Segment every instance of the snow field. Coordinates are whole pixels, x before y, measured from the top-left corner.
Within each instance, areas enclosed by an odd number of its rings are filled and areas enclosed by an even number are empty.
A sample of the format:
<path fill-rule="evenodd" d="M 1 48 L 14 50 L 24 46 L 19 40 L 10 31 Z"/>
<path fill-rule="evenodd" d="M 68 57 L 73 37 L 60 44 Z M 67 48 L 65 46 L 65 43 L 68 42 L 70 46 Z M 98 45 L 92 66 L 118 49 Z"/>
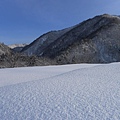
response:
<path fill-rule="evenodd" d="M 53 66 L 48 66 L 32 67 L 28 67 L 14 68 L 4 69 L 0 69 L 0 87 L 8 85 L 20 83 L 24 82 L 37 80 L 40 79 L 47 78 L 61 74 L 77 69 L 91 67 L 96 66 L 96 64 L 92 65 L 93 64 L 72 64 L 74 65 L 69 65 Z"/>
<path fill-rule="evenodd" d="M 17 83 L 19 84 L 13 84 L 1 87 L 0 88 L 0 119 L 3 120 L 120 120 L 120 74 L 119 76 L 120 70 L 120 63 L 116 63 L 112 64 L 89 67 L 83 67 L 79 69 L 77 68 L 66 73 L 58 74 L 52 76 L 48 78 L 44 78 L 39 80 L 35 80 L 27 82 Z M 64 65 L 60 69 L 63 67 L 64 70 Z"/>

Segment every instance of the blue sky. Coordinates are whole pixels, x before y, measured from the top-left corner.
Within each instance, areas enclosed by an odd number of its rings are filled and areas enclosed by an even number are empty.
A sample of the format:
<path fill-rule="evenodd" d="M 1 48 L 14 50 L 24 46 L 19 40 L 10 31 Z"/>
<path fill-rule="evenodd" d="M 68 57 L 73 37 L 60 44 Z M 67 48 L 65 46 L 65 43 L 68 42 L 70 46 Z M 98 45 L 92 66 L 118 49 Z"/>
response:
<path fill-rule="evenodd" d="M 2 42 L 6 44 L 23 43 L 29 43 L 31 42 L 44 33 L 45 33 L 52 30 L 57 30 L 72 26 L 81 22 L 87 19 L 95 16 L 98 15 L 106 13 L 116 15 L 120 15 L 120 0 L 114 0 L 116 1 L 110 0 L 60 0 L 0 0 L 0 42 Z"/>

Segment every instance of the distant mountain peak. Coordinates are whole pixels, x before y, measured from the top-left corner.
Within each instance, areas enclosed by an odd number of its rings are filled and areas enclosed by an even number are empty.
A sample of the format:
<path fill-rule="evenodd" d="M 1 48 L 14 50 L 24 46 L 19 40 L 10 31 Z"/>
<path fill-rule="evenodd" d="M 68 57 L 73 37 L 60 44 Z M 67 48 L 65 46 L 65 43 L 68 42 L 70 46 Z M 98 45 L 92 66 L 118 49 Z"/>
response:
<path fill-rule="evenodd" d="M 29 45 L 25 43 L 23 44 L 12 44 L 7 46 L 12 49 L 13 49 L 17 47 L 26 47 L 24 46 Z"/>
<path fill-rule="evenodd" d="M 8 45 L 8 47 L 12 49 L 12 50 L 16 52 L 20 52 L 24 47 L 28 45 L 29 44 L 23 43 L 25 44 L 16 44 Z"/>

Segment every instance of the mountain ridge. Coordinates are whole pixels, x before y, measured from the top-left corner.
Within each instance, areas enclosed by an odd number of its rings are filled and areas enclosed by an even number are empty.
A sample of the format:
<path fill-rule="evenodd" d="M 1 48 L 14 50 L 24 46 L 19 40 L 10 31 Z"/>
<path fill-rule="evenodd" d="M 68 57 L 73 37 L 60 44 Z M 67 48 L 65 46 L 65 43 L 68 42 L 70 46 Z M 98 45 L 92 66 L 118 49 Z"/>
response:
<path fill-rule="evenodd" d="M 39 53 L 40 49 L 41 51 L 45 48 L 55 40 L 60 37 L 60 36 L 64 34 L 71 29 L 73 28 L 71 27 L 68 28 L 66 28 L 61 30 L 55 31 L 51 31 L 44 34 L 39 37 L 31 43 L 22 49 L 21 52 L 22 52 L 28 55 L 34 55 L 41 56 L 41 53 Z M 35 47 L 32 46 L 35 45 Z M 39 49 L 39 51 L 36 50 Z M 52 36 L 52 40 L 51 38 Z M 32 48 L 32 52 L 31 50 Z"/>
<path fill-rule="evenodd" d="M 118 34 L 120 30 L 119 25 L 120 27 L 120 18 L 117 16 L 112 16 L 108 14 L 102 14 L 104 15 L 99 15 L 84 21 L 76 25 L 62 35 L 59 35 L 59 37 L 55 39 L 45 47 L 44 46 L 42 50 L 40 49 L 36 49 L 36 51 L 40 54 L 35 54 L 33 55 L 45 57 L 56 60 L 58 64 L 77 63 L 101 63 L 107 63 L 111 62 L 120 61 L 119 55 L 119 51 L 118 51 L 120 43 L 120 38 L 119 40 L 120 35 Z M 114 40 L 117 44 L 118 43 L 117 49 L 113 48 L 115 47 L 113 46 L 110 47 L 110 44 L 107 45 L 110 41 L 114 43 Z M 80 50 L 76 52 L 75 48 L 71 46 L 74 46 L 75 43 L 77 48 L 79 46 L 78 50 L 79 49 L 81 49 L 82 52 L 80 52 Z M 83 46 L 85 46 L 88 48 L 86 52 L 85 51 L 85 47 L 83 50 Z M 75 53 L 75 54 L 70 52 L 70 47 Z M 102 50 L 100 49 L 104 49 L 104 51 L 102 52 L 98 52 Z M 109 51 L 112 47 L 113 50 Z M 114 31 L 114 27 L 115 29 L 117 31 Z M 105 32 L 106 34 L 108 36 L 105 36 Z M 24 49 L 22 52 L 24 53 Z M 41 45 L 45 46 L 44 44 Z M 37 46 L 32 45 L 35 47 Z M 108 57 L 108 58 L 106 57 L 107 55 Z M 90 43 L 88 42 L 91 41 Z M 90 49 L 95 49 L 93 50 Z M 113 55 L 116 54 L 115 56 Z M 92 58 L 90 57 L 93 56 Z M 105 45 L 104 44 L 105 41 Z M 78 42 L 78 46 L 77 44 Z"/>
<path fill-rule="evenodd" d="M 43 65 L 49 65 L 56 64 L 54 65 L 65 64 L 88 63 L 103 63 L 120 62 L 120 17 L 115 15 L 103 14 L 104 15 L 99 15 L 84 21 L 74 26 L 60 30 L 48 32 L 42 35 L 32 42 L 24 47 L 17 48 L 17 47 L 10 49 L 10 55 L 6 55 L 5 59 L 9 59 L 10 63 L 11 65 L 12 63 L 12 67 L 18 66 L 31 66 L 38 65 L 36 66 Z M 3 58 L 0 59 L 4 62 Z M 6 62 L 5 60 L 5 64 L 9 64 Z M 4 66 L 7 67 L 7 65 Z"/>

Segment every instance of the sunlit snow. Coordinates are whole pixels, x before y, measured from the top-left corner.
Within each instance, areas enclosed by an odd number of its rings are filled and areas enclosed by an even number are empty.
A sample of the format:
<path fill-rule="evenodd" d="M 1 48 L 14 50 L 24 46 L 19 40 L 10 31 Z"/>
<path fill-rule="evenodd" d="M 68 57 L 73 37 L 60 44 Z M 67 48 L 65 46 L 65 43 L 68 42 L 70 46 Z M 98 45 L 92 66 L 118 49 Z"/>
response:
<path fill-rule="evenodd" d="M 85 64 L 81 65 L 72 65 L 60 66 L 38 67 L 21 68 L 7 69 L 0 69 L 0 86 L 1 84 L 0 91 L 0 120 L 120 120 L 120 63 L 112 63 L 114 64 L 92 65 Z"/>

